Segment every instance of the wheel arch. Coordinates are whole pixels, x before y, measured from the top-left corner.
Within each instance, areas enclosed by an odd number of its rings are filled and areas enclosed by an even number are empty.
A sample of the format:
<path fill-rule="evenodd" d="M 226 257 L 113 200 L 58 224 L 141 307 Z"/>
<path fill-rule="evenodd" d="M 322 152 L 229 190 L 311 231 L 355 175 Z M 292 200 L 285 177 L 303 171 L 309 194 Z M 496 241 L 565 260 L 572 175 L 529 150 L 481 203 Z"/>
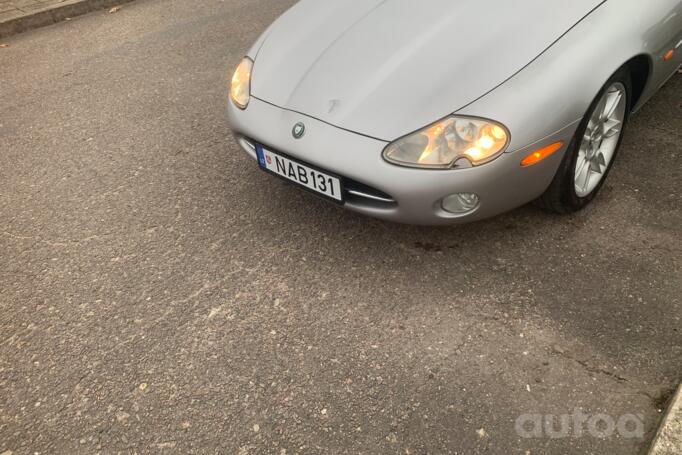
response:
<path fill-rule="evenodd" d="M 645 54 L 639 54 L 626 62 L 623 66 L 627 68 L 630 73 L 632 84 L 632 91 L 631 110 L 636 110 L 651 77 L 653 65 L 651 57 Z"/>

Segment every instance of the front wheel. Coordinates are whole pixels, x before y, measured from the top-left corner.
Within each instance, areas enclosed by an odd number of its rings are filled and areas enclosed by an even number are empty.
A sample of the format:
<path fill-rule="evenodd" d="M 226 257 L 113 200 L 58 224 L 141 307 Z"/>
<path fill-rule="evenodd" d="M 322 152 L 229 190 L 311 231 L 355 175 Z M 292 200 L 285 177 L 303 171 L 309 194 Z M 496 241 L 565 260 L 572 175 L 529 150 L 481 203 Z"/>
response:
<path fill-rule="evenodd" d="M 606 83 L 589 108 L 574 137 L 556 175 L 549 188 L 538 201 L 541 207 L 560 213 L 569 213 L 582 209 L 596 197 L 610 171 L 622 141 L 624 131 L 629 117 L 630 109 L 631 79 L 627 69 L 621 69 Z"/>

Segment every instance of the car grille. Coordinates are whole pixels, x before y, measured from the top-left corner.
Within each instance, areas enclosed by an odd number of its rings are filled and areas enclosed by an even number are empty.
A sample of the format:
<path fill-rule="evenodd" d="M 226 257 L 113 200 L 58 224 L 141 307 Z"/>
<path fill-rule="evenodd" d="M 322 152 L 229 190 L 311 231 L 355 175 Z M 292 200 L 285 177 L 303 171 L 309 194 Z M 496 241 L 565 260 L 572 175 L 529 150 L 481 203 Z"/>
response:
<path fill-rule="evenodd" d="M 345 195 L 345 201 L 354 205 L 359 206 L 388 209 L 396 206 L 397 202 L 389 195 L 375 188 L 340 175 L 339 177 L 342 179 Z M 243 149 L 255 157 L 256 153 L 255 148 L 255 141 L 246 137 L 240 136 L 238 140 Z M 296 160 L 305 164 L 305 162 L 297 159 Z"/>
<path fill-rule="evenodd" d="M 397 205 L 396 201 L 389 195 L 379 190 L 351 179 L 344 178 L 344 189 L 346 193 L 346 201 L 356 205 L 370 206 L 380 208 L 389 208 Z"/>

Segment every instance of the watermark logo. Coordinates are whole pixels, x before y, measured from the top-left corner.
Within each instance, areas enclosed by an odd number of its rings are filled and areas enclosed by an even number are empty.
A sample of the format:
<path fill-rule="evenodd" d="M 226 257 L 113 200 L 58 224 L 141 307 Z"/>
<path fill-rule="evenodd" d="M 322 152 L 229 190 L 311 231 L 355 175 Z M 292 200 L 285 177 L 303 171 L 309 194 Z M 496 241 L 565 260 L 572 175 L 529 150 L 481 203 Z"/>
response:
<path fill-rule="evenodd" d="M 616 417 L 605 414 L 588 415 L 579 410 L 575 410 L 572 414 L 557 415 L 523 414 L 516 419 L 515 428 L 517 435 L 526 439 L 554 439 L 591 437 L 599 439 L 608 439 L 613 437 L 617 434 L 621 437 L 627 439 L 644 439 L 645 434 L 644 419 L 642 415 L 628 414 Z"/>

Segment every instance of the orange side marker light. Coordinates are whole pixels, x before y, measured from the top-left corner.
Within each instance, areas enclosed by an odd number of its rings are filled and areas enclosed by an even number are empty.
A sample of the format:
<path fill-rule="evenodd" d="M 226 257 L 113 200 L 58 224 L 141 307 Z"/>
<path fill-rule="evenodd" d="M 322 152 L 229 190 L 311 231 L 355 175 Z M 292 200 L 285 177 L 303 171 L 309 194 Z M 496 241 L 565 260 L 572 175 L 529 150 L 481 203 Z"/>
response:
<path fill-rule="evenodd" d="M 675 53 L 675 49 L 671 49 L 664 55 L 663 60 L 665 61 L 669 61 L 673 59 Z"/>
<path fill-rule="evenodd" d="M 534 165 L 547 158 L 557 151 L 563 146 L 563 142 L 561 141 L 547 146 L 536 151 L 532 153 L 525 158 L 521 162 L 521 166 L 526 167 Z"/>

